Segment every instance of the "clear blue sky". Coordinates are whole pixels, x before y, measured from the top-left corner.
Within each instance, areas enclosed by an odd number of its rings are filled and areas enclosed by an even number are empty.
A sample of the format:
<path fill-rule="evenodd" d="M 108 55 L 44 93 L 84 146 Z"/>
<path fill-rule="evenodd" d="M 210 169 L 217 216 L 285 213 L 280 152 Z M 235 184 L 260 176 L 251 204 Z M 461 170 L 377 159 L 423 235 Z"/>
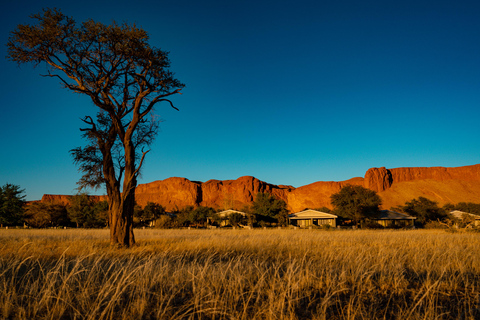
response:
<path fill-rule="evenodd" d="M 180 112 L 161 104 L 156 111 L 164 121 L 156 141 L 146 160 L 140 184 L 175 176 L 197 181 L 235 179 L 248 174 L 273 184 L 287 184 L 297 187 L 318 181 L 343 180 L 363 175 L 369 167 L 450 166 L 480 164 L 480 1 L 281 1 L 100 1 L 52 1 L 17 0 L 1 5 L 0 116 L 0 184 L 13 183 L 25 188 L 28 200 L 40 199 L 43 194 L 73 194 L 80 176 L 68 151 L 83 144 L 80 137 L 81 117 L 96 112 L 89 100 L 64 90 L 56 80 L 38 76 L 44 69 L 25 65 L 21 67 L 5 59 L 9 32 L 21 23 L 32 23 L 28 16 L 46 7 L 57 7 L 80 22 L 90 18 L 106 23 L 114 20 L 135 23 L 149 32 L 152 45 L 171 52 L 172 70 L 186 86 L 182 95 L 173 99 Z"/>

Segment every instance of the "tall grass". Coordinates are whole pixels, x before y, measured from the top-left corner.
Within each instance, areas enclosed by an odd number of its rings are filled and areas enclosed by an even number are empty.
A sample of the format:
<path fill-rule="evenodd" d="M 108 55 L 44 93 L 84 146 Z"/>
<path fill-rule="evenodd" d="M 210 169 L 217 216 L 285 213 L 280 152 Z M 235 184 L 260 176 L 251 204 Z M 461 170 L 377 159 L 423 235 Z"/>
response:
<path fill-rule="evenodd" d="M 109 247 L 107 230 L 0 230 L 0 316 L 5 319 L 480 319 L 480 234 L 450 233 L 440 231 L 341 231 L 293 230 L 136 230 L 138 246 L 126 250 Z"/>

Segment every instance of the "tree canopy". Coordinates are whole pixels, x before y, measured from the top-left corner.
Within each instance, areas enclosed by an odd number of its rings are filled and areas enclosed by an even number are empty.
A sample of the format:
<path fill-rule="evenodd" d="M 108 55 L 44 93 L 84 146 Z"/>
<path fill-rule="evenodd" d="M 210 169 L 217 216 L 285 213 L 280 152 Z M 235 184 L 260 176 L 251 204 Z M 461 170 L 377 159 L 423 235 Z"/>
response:
<path fill-rule="evenodd" d="M 68 217 L 66 206 L 61 204 L 57 203 L 34 202 L 26 207 L 25 218 L 25 222 L 30 226 L 36 228 L 42 228 L 63 226 L 64 227 L 70 225 L 70 221 Z"/>
<path fill-rule="evenodd" d="M 67 205 L 67 210 L 69 219 L 79 227 L 93 228 L 100 227 L 105 227 L 107 224 L 107 218 L 104 213 L 105 211 L 105 201 L 96 201 L 91 197 L 86 194 L 79 194 L 71 198 L 69 207 Z M 108 203 L 107 206 L 108 209 Z"/>
<path fill-rule="evenodd" d="M 24 198 L 25 200 L 24 190 L 20 189 L 20 186 L 7 183 L 4 186 L 0 187 L 0 225 L 3 226 L 20 225 L 23 223 L 24 215 Z"/>
<path fill-rule="evenodd" d="M 352 219 L 358 226 L 358 223 L 366 219 L 374 217 L 379 211 L 379 207 L 382 203 L 381 198 L 377 195 L 375 191 L 356 185 L 347 185 L 341 189 L 338 193 L 333 194 L 331 197 L 331 204 L 335 207 L 334 212 L 337 215 L 342 217 Z"/>
<path fill-rule="evenodd" d="M 400 207 L 403 212 L 407 213 L 412 216 L 417 217 L 416 222 L 417 222 L 423 225 L 424 224 L 431 221 L 442 220 L 446 215 L 444 210 L 438 206 L 437 202 L 428 199 L 424 197 L 420 197 L 407 202 L 406 201 L 405 205 Z"/>
<path fill-rule="evenodd" d="M 278 199 L 274 196 L 268 193 L 257 193 L 254 201 L 252 205 L 252 211 L 259 217 L 258 220 L 275 220 L 282 225 L 285 225 L 287 222 L 288 210 L 285 201 Z"/>
<path fill-rule="evenodd" d="M 73 18 L 66 16 L 58 9 L 45 9 L 41 13 L 30 16 L 36 23 L 32 25 L 19 25 L 10 35 L 8 43 L 8 58 L 20 64 L 26 63 L 45 64 L 48 70 L 42 76 L 58 79 L 64 88 L 89 97 L 98 110 L 97 115 L 88 115 L 83 118 L 85 127 L 81 129 L 88 145 L 71 150 L 73 157 L 83 175 L 79 183 L 80 188 L 105 186 L 108 197 L 111 243 L 129 246 L 135 242 L 133 232 L 132 222 L 135 203 L 135 191 L 137 180 L 146 154 L 157 133 L 159 120 L 153 112 L 156 105 L 164 101 L 174 108 L 170 95 L 179 94 L 184 85 L 176 79 L 169 69 L 170 65 L 167 52 L 149 45 L 149 37 L 146 31 L 134 25 L 113 23 L 109 25 L 89 20 L 78 25 Z"/>

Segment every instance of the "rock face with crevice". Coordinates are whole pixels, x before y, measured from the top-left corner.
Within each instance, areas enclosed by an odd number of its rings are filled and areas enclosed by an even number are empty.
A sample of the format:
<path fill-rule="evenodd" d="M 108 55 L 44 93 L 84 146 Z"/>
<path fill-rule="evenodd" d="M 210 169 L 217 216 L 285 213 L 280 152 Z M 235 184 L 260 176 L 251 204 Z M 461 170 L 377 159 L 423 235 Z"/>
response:
<path fill-rule="evenodd" d="M 390 170 L 389 170 L 384 167 L 379 168 L 371 168 L 366 172 L 364 180 L 364 187 L 365 187 L 377 192 L 383 191 L 391 187 L 393 182 L 393 178 Z"/>
<path fill-rule="evenodd" d="M 206 182 L 196 182 L 183 178 L 175 177 L 138 185 L 136 192 L 136 201 L 140 206 L 144 206 L 149 202 L 153 202 L 163 205 L 167 211 L 173 211 L 188 206 L 208 206 L 221 209 L 232 208 L 239 210 L 253 202 L 257 193 L 262 192 L 267 192 L 284 201 L 291 212 L 296 212 L 308 208 L 331 207 L 330 200 L 331 195 L 338 192 L 343 186 L 350 184 L 363 186 L 377 192 L 382 199 L 384 208 L 401 205 L 410 200 L 423 196 L 437 202 L 441 205 L 446 203 L 471 202 L 480 203 L 480 164 L 469 166 L 448 168 L 444 167 L 412 167 L 388 169 L 384 167 L 368 169 L 365 176 L 338 182 L 333 181 L 325 182 L 321 181 L 297 188 L 291 186 L 273 185 L 250 176 L 241 177 L 235 180 L 210 180 Z M 61 195 L 44 195 L 41 201 L 55 201 L 65 204 L 69 204 L 69 196 Z"/>

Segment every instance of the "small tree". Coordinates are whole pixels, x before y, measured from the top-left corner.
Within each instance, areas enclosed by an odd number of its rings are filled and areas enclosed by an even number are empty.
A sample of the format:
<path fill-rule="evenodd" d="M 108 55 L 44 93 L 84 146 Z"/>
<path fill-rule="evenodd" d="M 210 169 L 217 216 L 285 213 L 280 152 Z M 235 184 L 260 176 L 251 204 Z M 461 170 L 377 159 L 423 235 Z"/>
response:
<path fill-rule="evenodd" d="M 81 129 L 88 143 L 86 147 L 80 147 L 72 150 L 73 157 L 83 175 L 79 183 L 80 188 L 105 186 L 108 197 L 109 211 L 110 243 L 129 247 L 134 244 L 133 221 L 137 180 L 147 152 L 144 148 L 150 146 L 154 139 L 158 130 L 158 118 L 151 113 L 159 102 L 166 102 L 173 106 L 169 97 L 180 92 L 184 85 L 177 80 L 169 69 L 170 63 L 167 52 L 150 46 L 148 33 L 135 25 L 113 23 L 108 25 L 89 20 L 79 25 L 70 17 L 55 9 L 47 9 L 31 17 L 37 22 L 32 25 L 20 25 L 12 32 L 8 42 L 8 58 L 20 64 L 32 63 L 36 66 L 44 62 L 48 71 L 44 76 L 58 79 L 66 89 L 89 97 L 98 110 L 97 114 L 83 118 L 86 128 Z"/>
<path fill-rule="evenodd" d="M 341 189 L 338 193 L 333 194 L 331 197 L 331 202 L 334 207 L 334 213 L 339 216 L 346 218 L 352 219 L 357 226 L 365 220 L 373 217 L 378 213 L 381 203 L 381 198 L 377 195 L 375 191 L 356 185 L 347 185 Z"/>
<path fill-rule="evenodd" d="M 25 198 L 24 191 L 19 186 L 8 183 L 1 187 L 0 188 L 0 225 L 2 228 L 5 224 L 7 226 L 16 225 L 21 225 L 24 221 L 24 208 Z"/>
<path fill-rule="evenodd" d="M 476 203 L 468 202 L 461 202 L 454 206 L 454 210 L 457 210 L 472 214 L 479 215 L 480 217 L 480 204 Z"/>
<path fill-rule="evenodd" d="M 95 203 L 93 208 L 96 221 L 99 227 L 103 227 L 108 226 L 109 217 L 108 202 L 108 201 L 103 200 L 105 201 L 100 201 Z"/>
<path fill-rule="evenodd" d="M 106 218 L 105 213 L 108 212 L 108 205 L 105 211 L 105 203 L 107 202 L 102 201 L 101 203 L 96 201 L 93 197 L 91 197 L 86 194 L 81 194 L 71 197 L 70 204 L 67 208 L 68 216 L 71 221 L 76 224 L 77 227 L 92 228 L 104 227 L 106 224 Z"/>
<path fill-rule="evenodd" d="M 211 207 L 199 206 L 192 211 L 190 212 L 189 219 L 191 223 L 201 224 L 202 225 L 206 225 L 207 221 L 207 219 L 215 214 L 215 210 Z"/>
<path fill-rule="evenodd" d="M 35 228 L 44 228 L 51 227 L 66 226 L 70 225 L 70 221 L 68 218 L 68 214 L 65 206 L 61 204 L 53 203 L 47 203 L 38 202 L 28 205 L 25 213 L 26 217 L 25 220 L 28 225 Z"/>
<path fill-rule="evenodd" d="M 87 227 L 87 221 L 91 220 L 94 214 L 93 209 L 93 202 L 89 196 L 85 194 L 74 195 L 70 200 L 70 204 L 67 208 L 68 216 L 71 221 L 76 224 L 76 227 Z"/>
<path fill-rule="evenodd" d="M 423 197 L 419 197 L 418 199 L 414 199 L 410 201 L 405 203 L 404 207 L 401 207 L 402 211 L 417 218 L 416 222 L 424 226 L 427 222 L 442 220 L 447 216 L 444 210 L 438 207 L 437 202 L 435 202 Z"/>
<path fill-rule="evenodd" d="M 288 212 L 286 203 L 283 200 L 275 198 L 274 196 L 268 193 L 257 193 L 255 200 L 252 205 L 252 211 L 258 216 L 258 220 L 271 221 L 275 221 L 282 225 L 286 224 L 287 220 Z"/>
<path fill-rule="evenodd" d="M 191 222 L 191 214 L 195 209 L 193 206 L 189 205 L 187 206 L 186 206 L 180 210 L 175 211 L 174 214 L 176 215 L 175 220 L 176 224 L 181 227 L 184 226 L 189 226 Z"/>
<path fill-rule="evenodd" d="M 245 218 L 242 214 L 235 212 L 233 212 L 226 217 L 231 225 L 235 227 L 236 227 L 240 224 L 245 220 Z"/>
<path fill-rule="evenodd" d="M 166 211 L 164 207 L 162 205 L 152 202 L 148 202 L 145 206 L 143 210 L 143 216 L 142 218 L 146 221 L 150 221 L 158 219 L 162 215 L 164 215 Z"/>

